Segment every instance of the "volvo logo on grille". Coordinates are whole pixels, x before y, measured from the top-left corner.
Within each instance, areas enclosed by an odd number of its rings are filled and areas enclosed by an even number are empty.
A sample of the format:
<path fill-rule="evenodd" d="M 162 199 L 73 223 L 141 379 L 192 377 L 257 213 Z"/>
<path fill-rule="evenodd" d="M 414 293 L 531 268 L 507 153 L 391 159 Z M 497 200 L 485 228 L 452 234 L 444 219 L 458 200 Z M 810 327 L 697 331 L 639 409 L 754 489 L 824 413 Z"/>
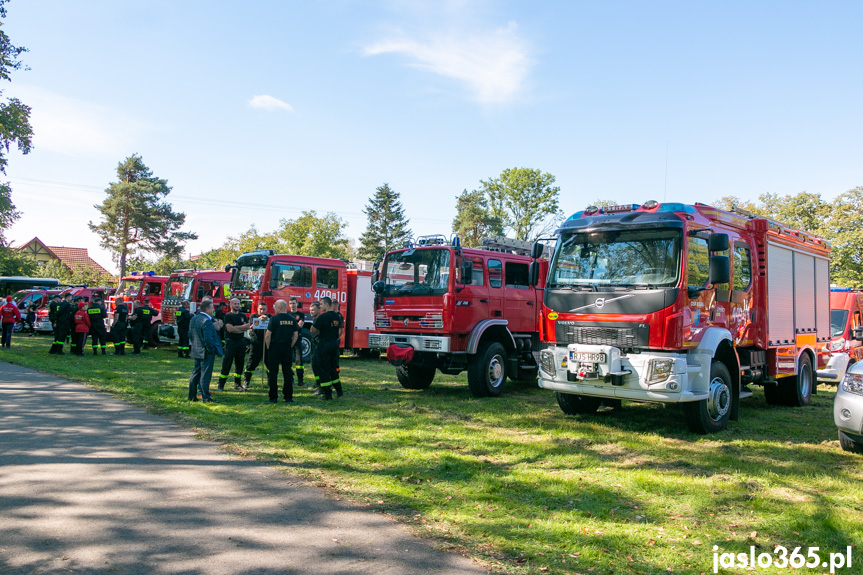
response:
<path fill-rule="evenodd" d="M 595 305 L 597 309 L 601 309 L 605 304 L 605 298 L 597 298 L 595 302 Z"/>

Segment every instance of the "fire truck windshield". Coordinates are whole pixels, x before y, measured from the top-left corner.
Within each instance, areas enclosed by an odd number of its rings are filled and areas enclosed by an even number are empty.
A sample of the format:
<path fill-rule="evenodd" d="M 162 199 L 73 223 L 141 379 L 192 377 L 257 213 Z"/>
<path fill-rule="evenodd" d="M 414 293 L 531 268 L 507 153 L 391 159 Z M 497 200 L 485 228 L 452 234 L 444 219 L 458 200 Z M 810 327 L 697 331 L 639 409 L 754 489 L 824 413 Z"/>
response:
<path fill-rule="evenodd" d="M 143 279 L 126 280 L 124 278 L 120 283 L 115 296 L 124 296 L 137 297 L 143 284 Z"/>
<path fill-rule="evenodd" d="M 383 274 L 381 278 L 386 286 L 383 295 L 442 295 L 448 291 L 450 272 L 450 249 L 410 249 L 405 251 L 395 252 L 388 255 L 383 266 Z"/>
<path fill-rule="evenodd" d="M 655 230 L 637 229 L 574 233 L 560 236 L 549 272 L 549 288 L 596 289 L 602 286 L 615 287 L 668 287 L 677 285 L 680 267 L 681 232 L 677 230 L 659 229 Z"/>
<path fill-rule="evenodd" d="M 232 287 L 232 291 L 255 291 L 259 289 L 266 269 L 265 265 L 240 265 L 237 271 Z"/>
<path fill-rule="evenodd" d="M 167 283 L 167 288 L 165 298 L 172 302 L 178 302 L 183 300 L 187 300 L 191 301 L 191 289 L 194 278 L 190 276 L 172 276 Z"/>
<path fill-rule="evenodd" d="M 831 312 L 831 337 L 835 338 L 840 337 L 845 333 L 845 331 L 849 314 L 849 310 L 843 309 L 833 309 Z"/>

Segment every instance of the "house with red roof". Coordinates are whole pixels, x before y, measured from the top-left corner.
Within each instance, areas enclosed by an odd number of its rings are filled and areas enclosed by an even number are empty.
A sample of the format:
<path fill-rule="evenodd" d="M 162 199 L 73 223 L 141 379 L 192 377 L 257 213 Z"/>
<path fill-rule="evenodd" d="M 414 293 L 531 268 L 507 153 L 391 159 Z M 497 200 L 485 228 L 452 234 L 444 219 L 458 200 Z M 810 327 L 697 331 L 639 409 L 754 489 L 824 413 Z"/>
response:
<path fill-rule="evenodd" d="M 90 257 L 86 248 L 79 248 L 60 246 L 47 246 L 37 236 L 33 239 L 15 248 L 33 257 L 40 265 L 44 265 L 51 261 L 57 261 L 73 271 L 83 268 L 89 269 L 101 274 L 114 275 Z"/>

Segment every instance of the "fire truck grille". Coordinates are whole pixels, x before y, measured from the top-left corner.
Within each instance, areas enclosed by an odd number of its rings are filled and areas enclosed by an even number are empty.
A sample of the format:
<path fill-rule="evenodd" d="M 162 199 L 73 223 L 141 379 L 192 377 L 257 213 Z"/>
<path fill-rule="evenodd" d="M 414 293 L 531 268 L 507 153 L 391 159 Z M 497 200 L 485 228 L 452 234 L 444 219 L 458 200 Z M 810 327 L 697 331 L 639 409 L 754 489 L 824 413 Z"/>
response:
<path fill-rule="evenodd" d="M 556 327 L 556 337 L 558 344 L 566 345 L 571 344 L 606 345 L 622 348 L 646 347 L 648 343 L 649 330 L 648 326 L 606 327 L 566 325 L 558 323 Z"/>

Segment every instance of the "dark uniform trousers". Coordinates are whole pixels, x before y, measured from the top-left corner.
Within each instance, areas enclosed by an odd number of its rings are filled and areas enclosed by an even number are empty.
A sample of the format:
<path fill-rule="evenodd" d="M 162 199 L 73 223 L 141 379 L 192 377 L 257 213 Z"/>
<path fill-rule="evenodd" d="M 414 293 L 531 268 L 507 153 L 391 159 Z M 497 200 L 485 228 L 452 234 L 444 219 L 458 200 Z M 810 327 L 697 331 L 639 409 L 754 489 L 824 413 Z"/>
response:
<path fill-rule="evenodd" d="M 291 368 L 291 363 L 294 353 L 292 346 L 288 343 L 271 343 L 267 351 L 266 360 L 268 372 L 269 400 L 276 401 L 278 397 L 278 377 L 279 369 L 281 368 L 284 382 L 282 390 L 283 396 L 286 402 L 292 400 L 293 394 L 293 374 Z"/>
<path fill-rule="evenodd" d="M 338 396 L 342 396 L 342 389 L 339 377 L 338 368 L 339 342 L 338 338 L 331 340 L 320 340 L 317 345 L 313 359 L 312 367 L 315 374 L 316 383 L 323 388 L 328 388 L 332 386 L 336 391 Z"/>
<path fill-rule="evenodd" d="M 243 370 L 246 352 L 245 338 L 237 340 L 229 338 L 226 342 L 220 376 L 219 375 L 218 389 L 222 390 L 229 375 L 231 370 L 231 364 L 235 363 L 235 370 L 233 374 L 236 386 L 240 386 L 242 382 L 241 374 Z"/>
<path fill-rule="evenodd" d="M 114 355 L 125 355 L 126 332 L 127 333 L 126 321 L 121 322 L 117 322 L 112 326 L 111 331 L 115 351 Z"/>
<path fill-rule="evenodd" d="M 300 333 L 296 343 L 293 347 L 294 361 L 294 368 L 296 372 L 297 381 L 297 385 L 301 387 L 304 385 L 303 379 L 304 377 L 304 369 L 302 347 L 302 336 Z"/>
<path fill-rule="evenodd" d="M 179 342 L 177 346 L 178 357 L 189 357 L 190 348 L 189 331 L 188 325 L 184 328 L 178 328 Z"/>
<path fill-rule="evenodd" d="M 70 326 L 68 321 L 59 320 L 56 325 L 55 330 L 55 339 L 54 343 L 57 347 L 55 353 L 62 354 L 63 352 L 63 347 L 67 339 L 70 335 Z"/>
<path fill-rule="evenodd" d="M 256 338 L 251 342 L 249 355 L 247 364 L 244 371 L 244 384 L 248 386 L 255 371 L 263 358 L 264 342 L 264 336 L 256 333 Z M 261 330 L 263 334 L 265 330 Z"/>
<path fill-rule="evenodd" d="M 131 341 L 133 345 L 133 354 L 140 354 L 141 350 L 143 335 L 143 327 L 136 321 L 132 324 L 131 333 Z"/>

